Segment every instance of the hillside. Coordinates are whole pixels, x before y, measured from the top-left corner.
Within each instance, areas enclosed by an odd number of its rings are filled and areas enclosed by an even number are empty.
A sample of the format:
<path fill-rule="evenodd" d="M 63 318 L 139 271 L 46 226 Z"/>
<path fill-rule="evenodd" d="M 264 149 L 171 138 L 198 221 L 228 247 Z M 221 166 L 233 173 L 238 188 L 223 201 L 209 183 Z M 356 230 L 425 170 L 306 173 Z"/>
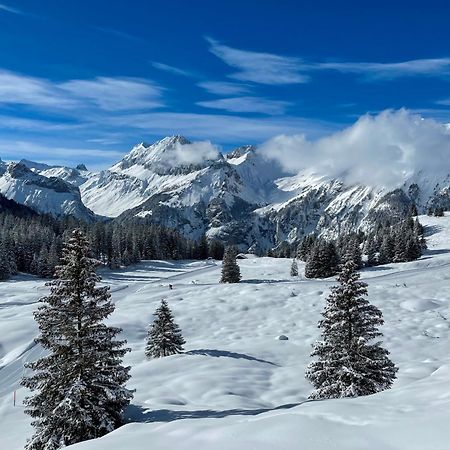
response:
<path fill-rule="evenodd" d="M 450 305 L 449 275 L 450 259 L 450 215 L 443 218 L 420 216 L 429 237 L 429 249 L 420 260 L 410 263 L 395 264 L 363 270 L 362 277 L 369 285 L 369 299 L 385 313 L 384 343 L 399 368 L 398 379 L 391 390 L 368 397 L 304 403 L 312 388 L 304 377 L 305 366 L 310 360 L 311 345 L 318 336 L 317 323 L 332 280 L 294 280 L 289 277 L 290 261 L 285 259 L 255 258 L 239 260 L 244 281 L 237 285 L 219 285 L 220 264 L 215 262 L 176 262 L 148 261 L 127 269 L 103 273 L 104 280 L 111 288 L 116 310 L 110 321 L 124 329 L 123 334 L 132 350 L 125 362 L 132 367 L 129 387 L 136 389 L 133 405 L 127 410 L 127 419 L 130 423 L 101 439 L 76 445 L 70 448 L 84 450 L 155 449 L 200 450 L 263 449 L 290 450 L 294 447 L 318 450 L 381 450 L 446 450 L 450 437 L 447 424 L 450 418 L 450 338 L 449 331 Z M 32 343 L 37 331 L 32 315 L 37 299 L 46 292 L 43 281 L 30 276 L 21 276 L 0 284 L 0 322 L 3 326 L 0 341 L 0 432 L 3 447 L 13 450 L 21 449 L 31 430 L 28 417 L 23 414 L 21 402 L 26 392 L 17 385 L 23 373 L 23 362 L 35 359 L 42 351 Z M 186 338 L 186 353 L 158 360 L 146 361 L 144 351 L 146 330 L 154 310 L 163 297 L 167 299 Z M 12 395 L 16 388 L 18 406 L 12 407 Z M 279 335 L 286 335 L 290 340 L 278 340 Z M 175 287 L 168 290 L 169 282 Z"/>

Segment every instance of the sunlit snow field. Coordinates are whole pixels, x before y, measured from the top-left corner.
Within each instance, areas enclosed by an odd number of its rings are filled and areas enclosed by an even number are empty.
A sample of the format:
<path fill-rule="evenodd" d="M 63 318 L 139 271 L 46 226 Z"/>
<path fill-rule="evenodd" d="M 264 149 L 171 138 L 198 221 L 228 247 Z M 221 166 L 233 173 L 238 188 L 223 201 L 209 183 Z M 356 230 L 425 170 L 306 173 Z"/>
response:
<path fill-rule="evenodd" d="M 70 447 L 82 450 L 104 449 L 201 450 L 294 450 L 365 450 L 449 450 L 450 445 L 450 215 L 443 218 L 420 217 L 427 230 L 429 250 L 419 261 L 378 267 L 362 272 L 369 286 L 369 299 L 383 311 L 386 323 L 383 328 L 384 342 L 399 369 L 398 378 L 390 391 L 367 397 L 304 403 L 313 387 L 303 378 L 312 345 L 319 333 L 317 323 L 333 280 L 304 280 L 303 275 L 293 280 L 289 275 L 290 259 L 252 258 L 239 261 L 244 282 L 234 285 L 219 285 L 221 264 L 213 261 L 179 262 L 148 261 L 128 269 L 101 272 L 105 282 L 110 286 L 116 309 L 109 322 L 121 327 L 131 350 L 124 362 L 132 367 L 129 388 L 137 389 L 132 404 L 126 413 L 128 424 L 103 438 Z M 47 290 L 42 280 L 23 275 L 0 284 L 0 450 L 21 449 L 32 430 L 29 417 L 23 413 L 22 401 L 27 392 L 19 386 L 24 361 L 36 359 L 42 350 L 32 342 L 38 331 L 32 316 L 37 300 Z M 144 356 L 146 332 L 153 313 L 162 298 L 167 298 L 187 342 L 185 354 L 149 361 Z M 13 391 L 17 389 L 17 406 L 13 406 Z M 277 339 L 281 335 L 287 336 L 288 340 Z"/>

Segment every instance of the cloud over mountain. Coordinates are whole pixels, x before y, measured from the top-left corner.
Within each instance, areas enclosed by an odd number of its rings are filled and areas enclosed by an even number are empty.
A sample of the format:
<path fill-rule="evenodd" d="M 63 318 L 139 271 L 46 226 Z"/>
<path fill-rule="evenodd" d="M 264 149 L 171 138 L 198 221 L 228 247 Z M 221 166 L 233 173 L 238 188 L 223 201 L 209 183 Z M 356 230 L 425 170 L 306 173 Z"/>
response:
<path fill-rule="evenodd" d="M 420 116 L 403 109 L 397 111 L 387 110 L 375 116 L 367 115 L 363 116 L 353 125 L 343 130 L 314 141 L 307 140 L 304 135 L 281 135 L 269 140 L 261 146 L 259 151 L 269 158 L 279 161 L 284 168 L 291 172 L 307 169 L 323 175 L 342 178 L 351 183 L 362 183 L 375 186 L 382 184 L 389 187 L 396 187 L 414 173 L 421 171 L 432 174 L 448 171 L 445 163 L 450 160 L 450 131 L 445 125 L 430 119 L 424 119 Z"/>

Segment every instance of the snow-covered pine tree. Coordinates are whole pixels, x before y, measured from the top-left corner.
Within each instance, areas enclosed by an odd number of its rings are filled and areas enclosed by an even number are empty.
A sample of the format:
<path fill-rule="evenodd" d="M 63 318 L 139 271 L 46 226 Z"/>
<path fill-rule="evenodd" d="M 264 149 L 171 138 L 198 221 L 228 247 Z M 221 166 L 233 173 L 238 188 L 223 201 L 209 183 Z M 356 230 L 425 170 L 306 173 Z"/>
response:
<path fill-rule="evenodd" d="M 175 322 L 171 311 L 166 300 L 164 298 L 154 314 L 155 319 L 152 325 L 149 329 L 145 353 L 148 358 L 158 358 L 180 353 L 182 352 L 185 341 L 182 336 L 181 330 Z"/>
<path fill-rule="evenodd" d="M 293 277 L 297 277 L 298 275 L 298 267 L 296 259 L 294 258 L 291 265 L 290 272 L 290 276 Z"/>
<path fill-rule="evenodd" d="M 225 249 L 222 266 L 221 283 L 238 283 L 241 279 L 240 269 L 237 263 L 236 259 L 237 251 L 233 246 L 229 246 Z"/>
<path fill-rule="evenodd" d="M 0 242 L 0 281 L 2 280 L 6 280 L 10 277 L 11 273 L 11 269 L 8 258 L 8 255 L 6 251 L 2 242 Z"/>
<path fill-rule="evenodd" d="M 375 239 L 371 236 L 367 239 L 369 239 L 367 243 L 367 266 L 372 267 L 372 266 L 376 266 L 378 262 L 377 259 L 377 249 Z"/>
<path fill-rule="evenodd" d="M 305 266 L 305 276 L 308 278 L 324 278 L 332 276 L 337 272 L 338 258 L 335 246 L 333 242 L 327 242 L 326 240 L 319 238 L 314 243 L 309 253 Z"/>
<path fill-rule="evenodd" d="M 382 336 L 377 327 L 384 323 L 381 311 L 370 303 L 365 297 L 367 293 L 367 285 L 359 280 L 360 275 L 356 270 L 356 266 L 352 261 L 348 261 L 343 267 L 337 278 L 339 285 L 332 287 L 323 314 L 323 318 L 319 323 L 319 327 L 322 331 L 322 340 L 316 342 L 311 356 L 318 358 L 309 364 L 306 371 L 306 378 L 310 380 L 316 389 L 309 397 L 313 399 L 352 397 L 372 394 L 390 388 L 396 376 L 397 369 L 388 356 L 389 352 L 381 346 L 381 342 L 376 340 Z"/>
<path fill-rule="evenodd" d="M 300 244 L 298 245 L 297 250 L 297 258 L 302 261 L 306 261 L 313 245 L 315 244 L 316 238 L 314 234 L 309 234 L 303 238 Z"/>
<path fill-rule="evenodd" d="M 54 450 L 82 441 L 103 436 L 122 424 L 122 412 L 132 397 L 132 392 L 123 386 L 129 378 L 129 367 L 122 367 L 122 358 L 129 349 L 124 348 L 125 341 L 115 340 L 121 329 L 105 325 L 103 321 L 114 311 L 108 287 L 95 287 L 100 280 L 94 269 L 94 263 L 89 256 L 90 251 L 87 239 L 80 230 L 74 230 L 64 247 L 61 264 L 56 270 L 56 279 L 49 283 L 51 293 L 39 301 L 43 303 L 34 314 L 41 333 L 36 341 L 49 351 L 48 355 L 25 366 L 36 372 L 22 380 L 22 385 L 32 390 L 35 394 L 25 399 L 26 413 L 32 416 L 35 433 L 25 446 L 27 450 Z"/>

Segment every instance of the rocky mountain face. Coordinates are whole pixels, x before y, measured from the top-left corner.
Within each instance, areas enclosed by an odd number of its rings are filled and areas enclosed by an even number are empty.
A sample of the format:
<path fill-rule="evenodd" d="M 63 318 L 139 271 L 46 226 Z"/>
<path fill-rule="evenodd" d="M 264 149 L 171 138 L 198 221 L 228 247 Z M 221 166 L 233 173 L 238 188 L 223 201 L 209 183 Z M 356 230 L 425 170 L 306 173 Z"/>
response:
<path fill-rule="evenodd" d="M 293 243 L 313 231 L 333 238 L 338 234 L 372 227 L 378 221 L 393 221 L 405 217 L 414 203 L 422 213 L 430 207 L 442 206 L 450 210 L 450 176 L 439 179 L 429 174 L 417 173 L 394 190 L 381 186 L 348 185 L 341 180 L 315 174 L 305 170 L 294 176 L 284 173 L 274 161 L 267 160 L 253 146 L 242 146 L 223 156 L 212 146 L 197 147 L 182 136 L 171 136 L 152 144 L 142 143 L 136 146 L 120 161 L 109 169 L 97 173 L 89 172 L 82 164 L 76 168 L 52 167 L 23 160 L 18 164 L 7 165 L 0 162 L 0 193 L 36 210 L 56 214 L 71 214 L 92 220 L 92 211 L 99 216 L 114 217 L 121 221 L 144 218 L 168 227 L 172 227 L 197 240 L 202 234 L 248 248 L 265 250 L 284 242 Z"/>
<path fill-rule="evenodd" d="M 20 204 L 27 206 L 40 213 L 45 213 L 52 214 L 56 216 L 71 215 L 89 221 L 95 220 L 95 214 L 86 207 L 82 201 L 80 192 L 76 184 L 72 184 L 64 180 L 63 176 L 47 176 L 43 175 L 49 170 L 47 166 L 41 165 L 41 167 L 34 166 L 32 170 L 31 162 L 24 162 L 5 164 L 0 166 L 0 192 L 3 196 Z M 61 174 L 60 169 L 57 173 Z"/>

